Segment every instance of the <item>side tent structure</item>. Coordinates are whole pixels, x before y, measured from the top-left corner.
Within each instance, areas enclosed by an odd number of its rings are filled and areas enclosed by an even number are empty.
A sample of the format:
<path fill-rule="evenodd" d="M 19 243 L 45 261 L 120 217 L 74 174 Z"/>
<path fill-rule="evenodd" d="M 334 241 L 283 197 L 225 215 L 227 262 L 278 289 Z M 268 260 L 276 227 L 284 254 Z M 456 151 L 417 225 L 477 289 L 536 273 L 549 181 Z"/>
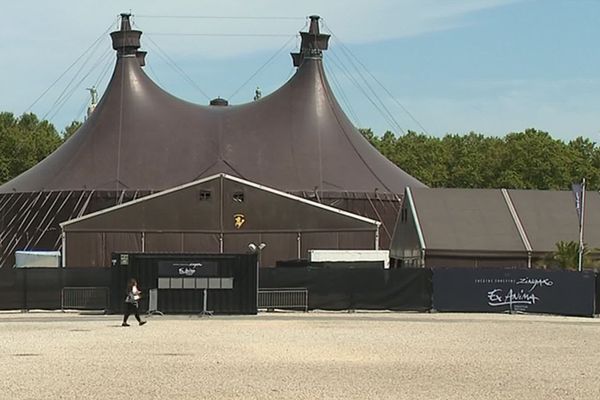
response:
<path fill-rule="evenodd" d="M 279 260 L 306 258 L 309 249 L 378 249 L 380 222 L 327 206 L 225 174 L 216 175 L 62 223 L 63 251 L 63 262 L 65 267 L 110 267 L 111 252 L 238 253 L 247 252 L 251 243 L 266 245 L 259 255 L 261 266 L 272 266 Z"/>
<path fill-rule="evenodd" d="M 556 250 L 558 241 L 579 241 L 579 222 L 573 193 L 569 191 L 518 190 L 496 189 L 406 189 L 405 201 L 396 226 L 390 251 L 391 258 L 396 259 L 396 265 L 436 267 L 534 267 L 537 262 Z M 600 193 L 587 191 L 584 224 L 584 241 L 590 249 L 600 248 Z"/>

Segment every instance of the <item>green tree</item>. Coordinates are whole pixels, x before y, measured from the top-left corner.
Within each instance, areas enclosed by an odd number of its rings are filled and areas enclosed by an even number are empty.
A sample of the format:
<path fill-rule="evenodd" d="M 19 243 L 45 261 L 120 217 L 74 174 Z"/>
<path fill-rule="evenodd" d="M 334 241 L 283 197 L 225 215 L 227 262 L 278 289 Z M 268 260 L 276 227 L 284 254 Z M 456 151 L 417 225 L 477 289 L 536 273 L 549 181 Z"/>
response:
<path fill-rule="evenodd" d="M 13 178 L 38 163 L 52 152 L 62 143 L 62 139 L 52 124 L 47 121 L 40 121 L 35 114 L 31 113 L 24 114 L 20 117 L 16 118 L 12 113 L 2 112 L 0 116 L 0 179 L 4 182 Z"/>
<path fill-rule="evenodd" d="M 556 243 L 556 250 L 548 255 L 545 259 L 541 261 L 542 266 L 549 267 L 557 267 L 568 270 L 578 270 L 579 260 L 579 243 L 574 241 L 560 241 Z M 582 263 L 583 268 L 587 268 L 595 266 L 595 264 L 592 258 L 592 251 L 584 243 L 584 247 Z"/>
<path fill-rule="evenodd" d="M 486 137 L 481 134 L 472 132 L 467 135 L 462 136 L 458 135 L 447 135 L 442 139 L 442 144 L 448 155 L 446 158 L 448 180 L 446 186 L 460 188 L 488 188 L 493 187 L 499 171 L 501 159 L 500 159 L 502 140 L 497 138 L 490 137 Z"/>
<path fill-rule="evenodd" d="M 61 135 L 63 139 L 63 141 L 65 141 L 71 137 L 82 125 L 82 122 L 78 121 L 73 121 L 62 131 Z"/>
<path fill-rule="evenodd" d="M 524 132 L 507 134 L 504 140 L 505 145 L 501 155 L 501 159 L 499 167 L 502 172 L 497 182 L 497 186 L 509 188 L 528 189 L 559 189 L 568 187 L 571 182 L 568 165 L 570 160 L 566 145 L 561 141 L 553 139 L 547 132 L 538 131 L 534 129 L 528 129 Z"/>
<path fill-rule="evenodd" d="M 411 131 L 409 131 L 404 135 L 396 139 L 394 156 L 389 158 L 408 173 L 427 185 L 431 187 L 438 187 L 447 186 L 448 179 L 447 162 L 448 153 L 444 148 L 440 139 Z"/>
<path fill-rule="evenodd" d="M 367 141 L 376 148 L 378 148 L 378 138 L 372 130 L 373 129 L 367 128 L 358 128 L 359 131 Z"/>
<path fill-rule="evenodd" d="M 600 186 L 600 148 L 595 147 L 595 143 L 586 138 L 579 137 L 570 141 L 567 146 L 569 153 L 569 165 L 568 165 L 571 182 L 579 182 L 582 178 L 586 178 L 588 188 L 596 188 Z"/>
<path fill-rule="evenodd" d="M 502 138 L 485 136 L 474 132 L 464 135 L 448 134 L 441 139 L 410 131 L 398 138 L 388 131 L 382 136 L 375 135 L 371 129 L 360 129 L 365 138 L 385 156 L 405 171 L 431 187 L 480 188 L 535 189 L 554 189 L 569 190 L 571 183 L 580 181 L 583 177 L 587 178 L 588 190 L 598 190 L 600 186 L 600 148 L 593 142 L 588 139 L 578 138 L 566 144 L 562 141 L 553 139 L 547 132 L 529 129 L 523 132 L 510 133 Z"/>

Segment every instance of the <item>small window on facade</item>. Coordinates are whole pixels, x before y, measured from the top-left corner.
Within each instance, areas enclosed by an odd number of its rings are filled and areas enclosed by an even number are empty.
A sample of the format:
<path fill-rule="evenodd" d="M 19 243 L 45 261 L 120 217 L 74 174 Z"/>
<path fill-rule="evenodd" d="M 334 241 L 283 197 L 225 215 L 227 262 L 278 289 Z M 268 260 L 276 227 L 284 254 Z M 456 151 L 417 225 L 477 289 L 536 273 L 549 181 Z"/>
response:
<path fill-rule="evenodd" d="M 244 193 L 242 192 L 234 192 L 233 195 L 233 201 L 239 203 L 244 202 Z"/>
<path fill-rule="evenodd" d="M 211 196 L 211 191 L 205 190 L 200 190 L 199 193 L 199 200 L 201 201 L 205 201 L 210 200 Z"/>

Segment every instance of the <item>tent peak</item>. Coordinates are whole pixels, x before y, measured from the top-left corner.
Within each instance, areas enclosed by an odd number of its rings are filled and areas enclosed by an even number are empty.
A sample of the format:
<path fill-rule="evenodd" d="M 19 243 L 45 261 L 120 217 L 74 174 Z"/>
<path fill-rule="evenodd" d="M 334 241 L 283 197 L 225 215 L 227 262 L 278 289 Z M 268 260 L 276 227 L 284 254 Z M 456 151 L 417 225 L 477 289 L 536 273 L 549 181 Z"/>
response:
<path fill-rule="evenodd" d="M 113 47 L 117 52 L 117 57 L 130 56 L 137 56 L 138 50 L 140 47 L 140 39 L 142 32 L 138 30 L 131 30 L 130 13 L 121 13 L 121 25 L 119 31 L 111 32 L 112 43 Z"/>
<path fill-rule="evenodd" d="M 320 16 L 318 15 L 312 15 L 310 16 L 309 17 L 310 21 L 309 32 L 311 34 L 316 35 L 320 34 L 319 26 L 319 22 Z"/>
<path fill-rule="evenodd" d="M 319 22 L 320 16 L 316 15 L 310 15 L 310 24 L 308 32 L 300 32 L 301 40 L 300 52 L 296 53 L 291 53 L 293 60 L 294 67 L 298 67 L 301 65 L 305 58 L 311 58 L 322 59 L 322 51 L 328 49 L 328 42 L 331 35 L 320 33 Z"/>
<path fill-rule="evenodd" d="M 130 17 L 133 15 L 130 13 L 122 13 L 120 14 L 121 20 L 120 30 L 123 31 L 129 31 L 131 30 Z"/>

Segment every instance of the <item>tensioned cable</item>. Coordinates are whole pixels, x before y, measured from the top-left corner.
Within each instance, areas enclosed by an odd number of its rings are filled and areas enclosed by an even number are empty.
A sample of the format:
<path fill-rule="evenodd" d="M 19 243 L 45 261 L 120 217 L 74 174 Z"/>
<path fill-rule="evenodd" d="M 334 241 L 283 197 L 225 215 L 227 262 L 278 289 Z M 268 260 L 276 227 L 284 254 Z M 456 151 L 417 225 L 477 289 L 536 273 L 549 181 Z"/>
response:
<path fill-rule="evenodd" d="M 112 57 L 110 57 L 101 71 L 93 85 L 94 87 L 98 88 L 100 84 L 105 78 L 109 71 L 112 64 Z M 79 110 L 74 120 L 85 119 L 85 111 L 89 103 L 85 102 L 84 101 L 82 106 Z"/>
<path fill-rule="evenodd" d="M 335 111 L 334 103 L 334 99 L 331 98 L 331 93 L 325 91 L 327 103 L 331 110 L 333 115 L 346 138 L 346 139 L 367 170 L 374 176 L 377 181 L 379 181 L 384 188 L 389 191 L 392 192 L 392 191 L 381 179 L 375 172 L 372 168 L 370 164 L 365 160 L 362 154 L 358 150 L 355 144 L 348 133 L 344 128 L 339 116 Z M 320 73 L 318 75 L 322 85 L 324 88 L 326 84 L 324 75 Z"/>
<path fill-rule="evenodd" d="M 98 43 L 88 58 L 84 61 L 76 72 L 47 112 L 44 114 L 43 119 L 48 115 L 59 105 L 58 109 L 63 106 L 61 103 L 65 104 L 64 103 L 70 96 L 69 94 L 65 95 L 79 76 L 92 58 L 95 54 L 100 44 Z M 100 59 L 104 59 L 109 50 L 105 50 L 103 54 L 101 54 Z M 96 67 L 98 62 L 96 61 Z M 54 115 L 57 113 L 55 111 Z"/>
<path fill-rule="evenodd" d="M 162 84 L 156 73 L 151 65 L 151 63 L 147 63 L 149 64 L 146 64 L 150 71 L 153 79 L 155 81 L 161 86 L 162 86 Z"/>
<path fill-rule="evenodd" d="M 54 112 L 51 116 L 50 119 L 54 118 L 56 115 L 71 97 L 76 90 L 80 87 L 84 80 L 88 78 L 88 77 L 107 57 L 112 51 L 109 49 L 104 52 L 88 72 L 80 79 L 76 85 L 74 85 L 64 98 L 61 101 Z"/>
<path fill-rule="evenodd" d="M 369 75 L 388 95 L 416 124 L 427 134 L 430 135 L 427 131 L 423 126 L 408 110 L 405 106 L 401 104 L 391 92 L 370 72 L 367 68 L 357 57 L 357 56 L 352 53 L 349 48 L 339 41 L 339 40 L 336 36 L 335 38 L 340 44 L 342 49 L 348 52 L 362 67 Z"/>
<path fill-rule="evenodd" d="M 354 120 L 356 124 L 361 125 L 357 116 L 354 111 L 345 94 L 340 84 L 337 79 L 336 75 L 332 69 L 325 63 L 322 63 L 328 75 L 332 76 L 332 81 L 337 90 L 340 95 L 341 99 L 345 106 L 348 111 Z"/>
<path fill-rule="evenodd" d="M 197 33 L 188 33 L 166 32 L 145 32 L 146 36 L 149 34 L 155 36 L 194 36 L 217 37 L 288 37 L 290 36 L 289 32 L 288 34 L 254 33 Z M 296 35 L 292 35 L 295 37 Z"/>
<path fill-rule="evenodd" d="M 74 121 L 77 121 L 85 118 L 85 112 L 88 105 L 84 100 L 83 104 L 78 111 L 75 117 L 76 118 L 72 120 Z"/>
<path fill-rule="evenodd" d="M 191 77 L 184 72 L 172 59 L 156 42 L 146 35 L 145 37 L 149 40 L 149 42 L 153 44 L 158 51 L 158 55 L 166 61 L 168 65 L 181 75 L 194 87 L 205 97 L 210 100 L 210 98 Z"/>
<path fill-rule="evenodd" d="M 405 133 L 401 126 L 392 118 L 390 118 L 389 113 L 387 114 L 380 109 L 376 102 L 372 98 L 348 69 L 343 62 L 337 55 L 333 50 L 331 53 L 333 57 L 328 60 L 335 66 L 341 69 L 348 78 L 360 91 L 370 103 L 374 106 L 377 111 L 379 111 L 387 123 L 398 128 L 400 132 Z M 339 62 L 339 64 L 335 62 L 333 58 L 337 59 Z"/>
<path fill-rule="evenodd" d="M 392 121 L 392 125 L 396 125 L 400 130 L 400 131 L 404 133 L 404 131 L 398 123 L 391 112 L 385 104 L 381 99 L 365 77 L 355 63 L 352 57 L 357 58 L 353 53 L 351 58 L 350 52 L 347 48 L 332 31 L 332 36 L 340 43 L 343 55 L 347 58 L 351 65 L 365 84 L 370 91 L 377 100 L 385 112 L 388 116 L 388 122 Z M 359 64 L 374 78 L 372 74 L 367 70 L 366 66 L 362 63 Z M 377 107 L 383 116 L 384 113 Z M 391 94 L 388 93 L 392 98 Z"/>
<path fill-rule="evenodd" d="M 372 168 L 370 164 L 366 161 L 349 134 L 344 127 L 344 125 L 335 109 L 334 105 L 335 101 L 332 97 L 332 93 L 325 91 L 325 94 L 327 99 L 327 103 L 337 123 L 347 140 L 349 145 L 352 147 L 356 155 L 362 162 L 365 167 L 373 176 L 387 191 L 393 192 L 382 180 L 375 172 Z M 319 73 L 318 76 L 321 82 L 322 87 L 326 87 L 325 77 L 323 73 Z"/>
<path fill-rule="evenodd" d="M 36 103 L 49 91 L 53 88 L 56 83 L 61 80 L 63 76 L 67 74 L 77 63 L 82 58 L 104 38 L 105 38 L 106 34 L 111 30 L 113 26 L 113 22 L 112 21 L 107 29 L 77 58 L 59 77 L 40 95 L 30 106 L 25 109 L 24 113 L 29 112 Z"/>
<path fill-rule="evenodd" d="M 107 59 L 111 52 L 108 48 L 96 61 L 92 67 L 70 90 L 61 100 L 53 114 L 51 115 L 50 119 L 54 118 L 56 115 L 64 105 L 71 97 L 76 90 L 80 87 L 84 80 L 88 78 L 98 67 L 102 61 Z"/>
<path fill-rule="evenodd" d="M 194 16 L 184 15 L 138 15 L 136 14 L 135 18 L 161 18 L 184 19 L 219 19 L 242 20 L 299 20 L 301 19 L 305 21 L 306 17 L 300 17 L 278 16 L 264 16 L 260 17 L 252 16 L 218 16 L 198 15 Z"/>
<path fill-rule="evenodd" d="M 393 95 L 368 69 L 360 60 L 331 30 L 329 27 L 327 27 L 336 41 L 340 44 L 341 48 L 353 57 L 362 67 L 369 75 L 388 95 L 418 126 L 427 134 L 430 135 L 427 131 L 419 121 L 396 99 Z M 326 26 L 324 22 L 322 23 Z"/>
<path fill-rule="evenodd" d="M 376 106 L 379 111 L 383 114 L 387 114 L 389 121 L 391 121 L 393 126 L 397 127 L 403 134 L 404 131 L 391 112 L 364 76 L 361 71 L 357 68 L 352 59 L 345 55 L 350 62 L 350 64 L 358 74 L 358 75 L 362 80 L 374 98 L 379 104 L 381 108 Z M 340 62 L 343 63 L 343 62 L 340 58 Z M 333 51 L 332 54 L 336 54 Z"/>
<path fill-rule="evenodd" d="M 201 93 L 205 97 L 210 100 L 210 98 L 201 88 L 183 69 L 179 67 L 171 57 L 146 33 L 145 36 L 148 40 L 151 43 L 155 46 L 158 55 L 172 68 L 178 73 L 189 83 Z M 134 20 L 133 25 L 143 30 Z"/>
<path fill-rule="evenodd" d="M 94 83 L 94 87 L 99 87 L 100 83 L 103 81 L 110 70 L 111 66 L 115 63 L 113 62 L 114 58 L 113 57 L 109 57 L 111 58 L 108 58 L 106 63 L 104 67 L 101 71 L 98 77 Z"/>
<path fill-rule="evenodd" d="M 328 58 L 329 62 L 336 67 L 342 71 L 342 72 L 367 99 L 374 106 L 377 111 L 379 111 L 386 121 L 388 123 L 393 126 L 396 126 L 402 129 L 394 120 L 390 119 L 389 115 L 382 111 L 366 90 L 364 89 L 360 83 L 346 66 L 343 60 L 337 56 L 337 52 L 331 50 L 332 57 Z"/>
<path fill-rule="evenodd" d="M 294 39 L 297 35 L 294 35 L 283 44 L 285 45 L 282 46 L 261 66 L 230 96 L 229 95 L 229 100 L 230 100 L 257 75 L 277 56 L 289 45 L 290 41 Z"/>

